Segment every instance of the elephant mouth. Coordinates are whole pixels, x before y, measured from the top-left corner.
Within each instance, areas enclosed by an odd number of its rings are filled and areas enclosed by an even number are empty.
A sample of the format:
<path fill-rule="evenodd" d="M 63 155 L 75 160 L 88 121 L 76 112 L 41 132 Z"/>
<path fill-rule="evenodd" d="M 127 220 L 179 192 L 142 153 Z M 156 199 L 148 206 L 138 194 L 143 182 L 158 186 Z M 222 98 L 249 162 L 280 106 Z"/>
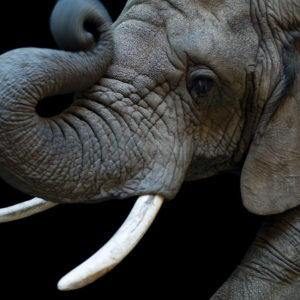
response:
<path fill-rule="evenodd" d="M 119 229 L 108 242 L 87 260 L 60 279 L 58 283 L 58 289 L 64 291 L 77 289 L 85 286 L 100 278 L 116 266 L 131 252 L 149 228 L 154 220 L 163 202 L 163 197 L 156 195 L 147 195 L 145 196 L 140 196 L 136 201 L 129 215 Z M 46 210 L 58 205 L 57 203 L 49 202 L 39 198 L 33 198 L 32 200 L 26 201 L 16 205 L 0 209 L 0 223 L 12 221 L 24 218 Z"/>

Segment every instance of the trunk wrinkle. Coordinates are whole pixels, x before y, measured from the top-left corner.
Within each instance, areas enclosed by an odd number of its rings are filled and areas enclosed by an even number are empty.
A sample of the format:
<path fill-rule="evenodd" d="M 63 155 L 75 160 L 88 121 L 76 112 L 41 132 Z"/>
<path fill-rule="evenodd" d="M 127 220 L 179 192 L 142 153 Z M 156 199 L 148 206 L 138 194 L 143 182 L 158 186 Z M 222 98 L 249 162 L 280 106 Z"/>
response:
<path fill-rule="evenodd" d="M 0 161 L 1 177 L 14 186 L 31 195 L 54 201 L 84 201 L 86 196 L 89 200 L 99 197 L 99 191 L 92 193 L 87 183 L 94 181 L 89 178 L 99 176 L 99 157 L 95 160 L 92 156 L 93 149 L 89 150 L 86 156 L 84 152 L 89 145 L 89 140 L 93 140 L 93 146 L 101 157 L 102 162 L 107 159 L 103 155 L 99 142 L 99 136 L 85 117 L 74 114 L 68 114 L 67 110 L 58 116 L 47 118 L 43 118 L 37 115 L 36 106 L 39 101 L 45 98 L 84 90 L 99 80 L 111 62 L 113 51 L 113 39 L 110 25 L 111 20 L 101 4 L 96 0 L 59 0 L 51 19 L 52 32 L 59 43 L 62 39 L 66 43 L 61 47 L 66 48 L 70 46 L 71 40 L 85 31 L 88 26 L 84 27 L 86 23 L 93 24 L 93 32 L 87 33 L 93 40 L 89 47 L 85 48 L 87 41 L 81 40 L 74 52 L 47 49 L 27 48 L 13 50 L 0 55 L 0 147 L 1 157 Z M 99 128 L 99 132 L 110 135 L 109 130 Z M 67 13 L 71 14 L 73 18 L 59 18 Z M 98 36 L 91 36 L 97 30 Z M 65 22 L 67 28 L 60 26 Z M 78 120 L 82 128 L 77 126 Z M 93 172 L 87 167 L 93 167 Z M 80 23 L 83 27 L 77 28 Z M 109 147 L 104 144 L 104 148 Z"/>

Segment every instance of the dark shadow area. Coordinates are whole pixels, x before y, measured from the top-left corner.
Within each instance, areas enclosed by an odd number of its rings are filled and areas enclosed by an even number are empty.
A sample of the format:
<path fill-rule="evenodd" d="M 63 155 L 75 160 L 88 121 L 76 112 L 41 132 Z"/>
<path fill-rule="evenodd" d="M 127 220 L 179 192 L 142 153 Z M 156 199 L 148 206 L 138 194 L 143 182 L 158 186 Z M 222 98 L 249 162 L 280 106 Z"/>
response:
<path fill-rule="evenodd" d="M 43 99 L 39 101 L 36 107 L 36 111 L 39 116 L 46 118 L 48 117 L 52 117 L 58 115 L 64 111 L 66 109 L 72 105 L 74 98 L 73 94 L 66 94 L 68 95 L 63 95 L 52 97 L 48 97 Z"/>

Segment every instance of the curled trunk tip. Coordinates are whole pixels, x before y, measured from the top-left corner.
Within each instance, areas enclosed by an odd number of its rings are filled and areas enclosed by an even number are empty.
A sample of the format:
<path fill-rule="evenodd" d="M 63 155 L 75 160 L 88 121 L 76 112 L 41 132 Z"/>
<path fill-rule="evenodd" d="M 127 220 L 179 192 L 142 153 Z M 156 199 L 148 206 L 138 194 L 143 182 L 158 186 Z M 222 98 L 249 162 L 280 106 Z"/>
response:
<path fill-rule="evenodd" d="M 96 43 L 101 39 L 107 40 L 107 37 L 103 38 L 103 34 L 108 34 L 108 27 L 111 25 L 112 21 L 107 11 L 101 2 L 97 0 L 59 0 L 54 8 L 50 18 L 50 27 L 52 35 L 58 46 L 62 49 L 70 51 L 90 50 L 94 48 Z"/>

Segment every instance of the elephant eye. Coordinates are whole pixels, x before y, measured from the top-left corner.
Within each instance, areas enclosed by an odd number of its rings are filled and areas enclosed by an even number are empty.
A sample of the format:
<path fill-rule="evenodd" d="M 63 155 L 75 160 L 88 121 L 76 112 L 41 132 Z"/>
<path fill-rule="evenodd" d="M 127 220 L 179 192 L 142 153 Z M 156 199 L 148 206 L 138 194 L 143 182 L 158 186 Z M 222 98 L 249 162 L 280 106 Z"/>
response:
<path fill-rule="evenodd" d="M 203 102 L 204 98 L 210 96 L 210 98 L 215 98 L 218 96 L 214 93 L 219 90 L 220 84 L 219 78 L 215 72 L 209 68 L 202 66 L 197 66 L 196 68 L 192 67 L 187 74 L 186 81 L 189 92 L 193 99 L 197 102 Z"/>
<path fill-rule="evenodd" d="M 198 97 L 205 97 L 211 90 L 214 84 L 214 82 L 211 78 L 205 77 L 199 77 L 195 79 L 194 78 L 192 85 L 192 93 L 196 93 Z"/>

